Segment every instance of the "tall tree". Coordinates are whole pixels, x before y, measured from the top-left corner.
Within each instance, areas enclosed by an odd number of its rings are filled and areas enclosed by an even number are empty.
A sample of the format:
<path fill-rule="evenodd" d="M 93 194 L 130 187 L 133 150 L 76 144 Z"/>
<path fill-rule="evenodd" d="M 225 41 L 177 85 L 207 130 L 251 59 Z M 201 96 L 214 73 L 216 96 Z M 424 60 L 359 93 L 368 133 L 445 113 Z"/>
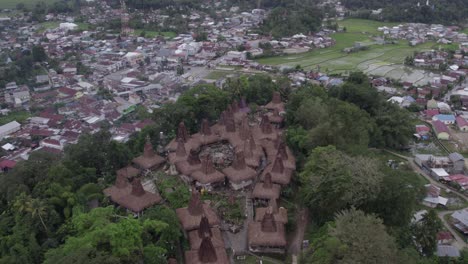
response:
<path fill-rule="evenodd" d="M 316 219 L 320 222 L 331 219 L 335 212 L 354 206 L 358 208 L 373 200 L 378 196 L 384 175 L 380 172 L 378 165 L 375 160 L 363 157 L 352 157 L 338 150 L 332 146 L 326 147 L 319 147 L 313 150 L 306 163 L 303 171 L 300 175 L 300 181 L 302 185 L 301 192 L 304 198 L 303 200 L 310 209 L 315 213 Z"/>
<path fill-rule="evenodd" d="M 438 218 L 437 214 L 434 210 L 430 210 L 428 213 L 424 214 L 422 219 L 418 222 L 413 225 L 413 232 L 416 242 L 421 248 L 422 252 L 427 256 L 432 256 L 436 250 L 437 242 L 437 237 L 436 239 L 437 234 L 442 228 L 442 221 Z"/>
<path fill-rule="evenodd" d="M 343 264 L 366 263 L 377 263 L 388 264 L 399 263 L 398 252 L 394 239 L 388 234 L 381 220 L 372 215 L 367 215 L 363 212 L 352 208 L 336 214 L 335 221 L 332 225 L 326 226 L 322 235 L 312 241 L 311 248 L 312 250 L 302 259 L 301 263 L 306 264 L 326 264 L 331 263 Z"/>

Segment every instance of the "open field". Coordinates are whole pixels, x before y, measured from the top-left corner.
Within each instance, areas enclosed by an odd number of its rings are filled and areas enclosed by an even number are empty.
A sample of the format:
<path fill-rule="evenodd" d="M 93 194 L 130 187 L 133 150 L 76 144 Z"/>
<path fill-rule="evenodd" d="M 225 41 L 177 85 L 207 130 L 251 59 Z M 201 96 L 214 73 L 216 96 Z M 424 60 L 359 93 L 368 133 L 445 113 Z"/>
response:
<path fill-rule="evenodd" d="M 338 22 L 339 26 L 346 27 L 348 33 L 360 33 L 364 32 L 372 34 L 376 34 L 381 35 L 381 34 L 377 29 L 378 27 L 385 26 L 389 27 L 398 25 L 400 23 L 383 23 L 378 21 L 362 19 L 347 19 Z"/>
<path fill-rule="evenodd" d="M 48 29 L 53 29 L 59 27 L 59 26 L 61 22 L 55 21 L 46 21 L 48 22 L 43 22 L 39 24 L 39 28 L 37 32 L 40 33 L 41 33 Z M 89 24 L 85 23 L 78 22 L 74 23 L 78 25 L 78 30 L 88 30 L 89 28 Z"/>
<path fill-rule="evenodd" d="M 135 31 L 134 29 L 133 35 L 138 36 L 144 31 L 145 33 L 145 37 L 148 38 L 153 38 L 159 35 L 161 35 L 165 37 L 172 38 L 176 37 L 178 35 L 174 32 L 169 32 L 171 31 L 166 32 L 150 31 L 145 30 L 141 29 L 136 29 Z"/>
<path fill-rule="evenodd" d="M 330 74 L 341 73 L 349 71 L 360 70 L 373 75 L 384 76 L 398 80 L 409 81 L 418 84 L 426 84 L 430 78 L 431 73 L 425 71 L 404 66 L 403 62 L 406 56 L 411 55 L 416 51 L 438 48 L 440 45 L 430 42 L 413 47 L 409 46 L 406 41 L 402 40 L 395 44 L 377 45 L 371 38 L 379 34 L 377 27 L 386 25 L 389 26 L 395 25 L 390 23 L 384 23 L 359 19 L 348 19 L 339 22 L 340 26 L 345 26 L 348 32 L 342 33 L 337 33 L 331 36 L 336 40 L 336 45 L 328 48 L 314 50 L 306 53 L 300 54 L 259 59 L 258 61 L 263 64 L 293 66 L 300 65 L 306 69 L 320 68 L 320 70 Z M 370 45 L 368 50 L 361 51 L 353 53 L 345 53 L 342 49 L 353 46 L 355 42 L 362 42 Z"/>
<path fill-rule="evenodd" d="M 24 3 L 26 7 L 30 8 L 34 7 L 36 3 L 40 2 L 44 2 L 49 5 L 55 2 L 57 2 L 57 0 L 0 0 L 0 9 L 14 9 L 18 3 Z"/>

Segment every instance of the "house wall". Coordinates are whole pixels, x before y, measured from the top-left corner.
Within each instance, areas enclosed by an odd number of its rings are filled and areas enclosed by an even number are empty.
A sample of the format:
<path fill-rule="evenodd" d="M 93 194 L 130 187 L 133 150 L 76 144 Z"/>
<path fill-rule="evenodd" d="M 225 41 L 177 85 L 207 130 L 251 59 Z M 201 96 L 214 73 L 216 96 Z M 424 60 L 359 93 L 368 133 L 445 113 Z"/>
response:
<path fill-rule="evenodd" d="M 463 127 L 459 127 L 459 130 L 463 132 L 468 132 L 468 126 L 461 126 Z"/>
<path fill-rule="evenodd" d="M 461 161 L 454 162 L 453 166 L 452 173 L 463 173 L 464 169 L 464 162 L 463 160 L 459 160 Z"/>
<path fill-rule="evenodd" d="M 3 132 L 4 133 L 0 133 L 0 139 L 1 139 L 6 136 L 15 132 L 19 131 L 21 127 L 20 126 L 16 126 L 8 130 Z"/>
<path fill-rule="evenodd" d="M 428 201 L 423 201 L 423 205 L 424 205 L 431 208 L 435 208 L 437 205 L 437 204 L 426 202 Z"/>
<path fill-rule="evenodd" d="M 237 190 L 244 188 L 252 184 L 252 181 L 250 180 L 248 181 L 243 181 L 239 183 L 236 183 L 230 182 L 230 184 L 232 188 L 232 189 Z"/>
<path fill-rule="evenodd" d="M 438 139 L 443 140 L 449 140 L 450 137 L 448 133 L 444 132 L 442 132 L 438 134 L 437 137 Z"/>

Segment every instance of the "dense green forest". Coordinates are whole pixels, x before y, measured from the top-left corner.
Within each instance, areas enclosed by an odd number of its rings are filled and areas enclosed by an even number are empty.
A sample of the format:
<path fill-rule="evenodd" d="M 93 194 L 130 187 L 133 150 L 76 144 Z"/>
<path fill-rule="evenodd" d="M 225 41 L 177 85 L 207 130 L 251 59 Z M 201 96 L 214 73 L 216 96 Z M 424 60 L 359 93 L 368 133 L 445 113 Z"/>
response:
<path fill-rule="evenodd" d="M 318 9 L 310 6 L 302 5 L 297 5 L 289 7 L 278 7 L 274 8 L 265 20 L 261 28 L 263 34 L 272 36 L 277 38 L 290 36 L 301 33 L 308 34 L 315 32 L 320 28 L 322 19 L 322 12 Z"/>
<path fill-rule="evenodd" d="M 448 25 L 457 24 L 462 24 L 468 20 L 468 0 L 430 0 L 426 2 L 425 0 L 362 0 L 343 0 L 342 3 L 348 8 L 354 11 L 356 11 L 354 15 L 364 18 L 372 18 L 386 21 L 405 22 L 432 23 L 439 23 Z M 378 15 L 371 15 L 370 10 L 375 10 L 381 8 L 383 9 L 382 13 Z"/>

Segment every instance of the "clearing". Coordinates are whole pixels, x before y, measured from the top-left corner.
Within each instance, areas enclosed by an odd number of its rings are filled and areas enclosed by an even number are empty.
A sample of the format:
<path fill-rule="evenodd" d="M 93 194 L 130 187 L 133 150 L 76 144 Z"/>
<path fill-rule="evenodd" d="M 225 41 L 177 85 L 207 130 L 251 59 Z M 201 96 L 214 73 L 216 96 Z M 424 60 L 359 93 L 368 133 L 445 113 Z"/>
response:
<path fill-rule="evenodd" d="M 178 35 L 174 32 L 169 31 L 165 32 L 151 31 L 140 29 L 135 29 L 133 33 L 133 35 L 138 36 L 144 31 L 145 33 L 145 37 L 148 38 L 153 38 L 159 35 L 162 36 L 172 39 Z"/>

